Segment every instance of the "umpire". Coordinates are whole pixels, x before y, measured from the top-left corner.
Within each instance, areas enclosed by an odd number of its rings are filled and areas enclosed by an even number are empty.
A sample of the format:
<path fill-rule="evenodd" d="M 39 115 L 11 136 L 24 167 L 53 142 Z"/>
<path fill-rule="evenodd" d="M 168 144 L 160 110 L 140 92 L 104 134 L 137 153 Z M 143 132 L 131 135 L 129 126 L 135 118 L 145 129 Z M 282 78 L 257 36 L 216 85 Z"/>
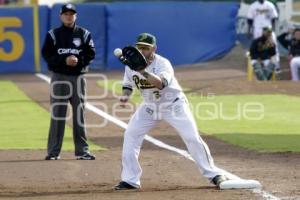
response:
<path fill-rule="evenodd" d="M 56 160 L 60 159 L 59 153 L 60 155 L 63 140 L 68 101 L 71 103 L 73 115 L 73 136 L 75 147 L 75 156 L 81 160 L 94 160 L 95 156 L 90 154 L 86 134 L 84 114 L 85 108 L 85 87 L 86 81 L 82 75 L 87 72 L 87 65 L 95 58 L 95 47 L 89 31 L 76 25 L 75 23 L 77 16 L 76 7 L 72 4 L 66 4 L 61 7 L 60 13 L 60 17 L 62 24 L 59 28 L 53 29 L 48 32 L 42 49 L 42 54 L 48 65 L 49 70 L 52 71 L 50 100 L 51 104 L 51 119 L 48 139 L 47 154 L 44 160 Z"/>

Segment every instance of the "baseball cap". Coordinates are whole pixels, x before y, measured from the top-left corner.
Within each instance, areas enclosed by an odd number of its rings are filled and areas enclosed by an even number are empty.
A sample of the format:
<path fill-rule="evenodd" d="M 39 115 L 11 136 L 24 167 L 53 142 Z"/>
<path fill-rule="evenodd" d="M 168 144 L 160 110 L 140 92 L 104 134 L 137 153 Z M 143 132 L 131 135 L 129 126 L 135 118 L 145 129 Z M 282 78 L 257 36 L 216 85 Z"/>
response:
<path fill-rule="evenodd" d="M 62 14 L 66 12 L 70 11 L 74 13 L 78 13 L 76 11 L 76 7 L 72 4 L 66 4 L 62 6 L 60 12 L 60 14 Z"/>
<path fill-rule="evenodd" d="M 137 38 L 136 45 L 145 45 L 150 46 L 152 47 L 156 45 L 156 37 L 153 35 L 149 33 L 141 33 Z"/>

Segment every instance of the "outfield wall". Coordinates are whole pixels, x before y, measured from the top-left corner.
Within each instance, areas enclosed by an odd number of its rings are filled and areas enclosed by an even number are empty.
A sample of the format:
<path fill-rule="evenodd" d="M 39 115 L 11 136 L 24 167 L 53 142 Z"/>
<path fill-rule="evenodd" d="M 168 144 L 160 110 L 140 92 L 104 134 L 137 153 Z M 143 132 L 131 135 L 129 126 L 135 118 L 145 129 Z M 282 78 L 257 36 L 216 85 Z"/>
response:
<path fill-rule="evenodd" d="M 124 68 L 112 54 L 114 48 L 123 46 L 134 43 L 137 35 L 142 32 L 150 32 L 157 36 L 158 42 L 158 53 L 169 58 L 174 65 L 189 64 L 206 61 L 223 56 L 230 51 L 235 44 L 236 38 L 235 26 L 237 13 L 239 8 L 239 3 L 189 2 L 146 2 L 142 3 L 136 2 L 126 2 L 128 3 L 94 4 L 77 4 L 78 16 L 78 24 L 90 30 L 94 39 L 97 53 L 96 58 L 89 68 L 96 69 L 119 70 Z M 39 6 L 39 31 L 35 31 L 34 27 L 34 7 L 12 8 L 0 7 L 0 73 L 28 72 L 47 71 L 46 63 L 40 57 L 39 51 L 43 43 L 47 31 L 60 25 L 59 14 L 59 10 L 62 4 L 56 4 L 50 9 L 44 6 Z"/>

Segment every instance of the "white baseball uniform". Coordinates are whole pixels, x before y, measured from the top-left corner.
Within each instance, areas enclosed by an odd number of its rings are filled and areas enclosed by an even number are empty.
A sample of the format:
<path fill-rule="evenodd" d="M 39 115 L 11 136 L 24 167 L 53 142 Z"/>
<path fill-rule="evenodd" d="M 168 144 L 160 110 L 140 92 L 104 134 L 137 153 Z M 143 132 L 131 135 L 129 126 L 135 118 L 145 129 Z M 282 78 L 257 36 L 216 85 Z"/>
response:
<path fill-rule="evenodd" d="M 123 87 L 139 89 L 144 100 L 130 120 L 127 130 L 125 131 L 124 138 L 122 158 L 122 181 L 124 181 L 135 187 L 140 187 L 140 179 L 142 172 L 142 170 L 138 161 L 140 150 L 145 134 L 156 125 L 159 120 L 164 120 L 176 129 L 188 148 L 189 152 L 195 161 L 198 168 L 204 176 L 211 180 L 217 175 L 222 174 L 221 170 L 214 165 L 214 161 L 206 144 L 199 135 L 193 116 L 189 108 L 187 100 L 183 92 L 174 75 L 174 72 L 170 62 L 166 59 L 156 53 L 153 61 L 146 69 L 146 71 L 156 74 L 157 76 L 165 78 L 167 82 L 167 86 L 161 90 L 148 83 L 142 75 L 126 66 L 123 82 Z"/>
<path fill-rule="evenodd" d="M 255 1 L 255 2 L 251 4 L 249 9 L 248 12 L 247 18 L 253 20 L 253 38 L 255 39 L 261 36 L 262 34 L 262 29 L 265 27 L 272 27 L 272 20 L 278 17 L 278 15 L 277 11 L 275 7 L 271 2 L 267 1 L 265 1 L 262 3 Z"/>
<path fill-rule="evenodd" d="M 291 72 L 292 77 L 291 77 L 293 81 L 299 81 L 299 75 L 300 61 L 300 57 L 298 56 L 294 57 L 293 57 L 290 62 Z"/>

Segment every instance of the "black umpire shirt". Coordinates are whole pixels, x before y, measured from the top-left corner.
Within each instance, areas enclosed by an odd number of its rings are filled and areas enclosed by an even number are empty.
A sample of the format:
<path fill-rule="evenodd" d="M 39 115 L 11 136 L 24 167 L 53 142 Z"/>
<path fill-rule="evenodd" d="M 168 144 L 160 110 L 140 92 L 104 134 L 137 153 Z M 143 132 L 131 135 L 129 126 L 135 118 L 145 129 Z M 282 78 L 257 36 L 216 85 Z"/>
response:
<path fill-rule="evenodd" d="M 67 27 L 63 25 L 61 27 L 54 29 L 50 30 L 47 34 L 42 50 L 42 55 L 48 64 L 48 68 L 52 71 L 58 73 L 69 75 L 79 75 L 88 71 L 87 67 L 94 58 L 95 56 L 95 49 L 94 44 L 89 31 L 83 28 L 76 25 L 72 28 Z M 75 55 L 78 59 L 78 64 L 74 67 L 66 65 L 66 58 L 71 55 Z"/>

